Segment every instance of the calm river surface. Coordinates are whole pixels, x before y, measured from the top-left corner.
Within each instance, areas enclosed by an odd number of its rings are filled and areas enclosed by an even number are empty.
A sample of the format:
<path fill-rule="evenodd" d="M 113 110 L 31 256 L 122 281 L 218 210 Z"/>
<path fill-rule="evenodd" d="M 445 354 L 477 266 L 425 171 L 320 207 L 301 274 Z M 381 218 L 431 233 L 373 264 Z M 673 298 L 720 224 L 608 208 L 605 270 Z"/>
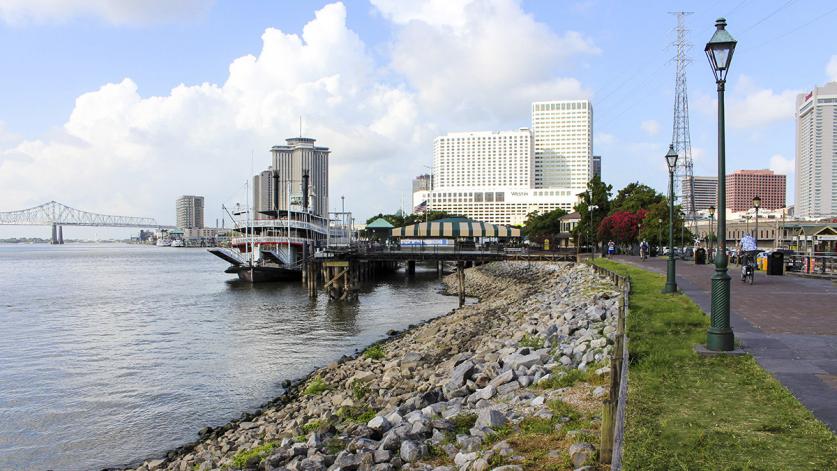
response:
<path fill-rule="evenodd" d="M 354 305 L 329 302 L 322 294 L 313 302 L 299 283 L 252 285 L 235 282 L 223 271 L 227 264 L 201 249 L 167 248 L 109 244 L 99 245 L 0 245 L 0 469 L 92 469 L 130 464 L 196 439 L 200 427 L 220 425 L 278 395 L 281 381 L 298 377 L 385 336 L 387 331 L 441 315 L 457 305 L 457 298 L 440 295 L 435 272 L 419 270 L 412 280 L 400 274 L 369 287 Z"/>

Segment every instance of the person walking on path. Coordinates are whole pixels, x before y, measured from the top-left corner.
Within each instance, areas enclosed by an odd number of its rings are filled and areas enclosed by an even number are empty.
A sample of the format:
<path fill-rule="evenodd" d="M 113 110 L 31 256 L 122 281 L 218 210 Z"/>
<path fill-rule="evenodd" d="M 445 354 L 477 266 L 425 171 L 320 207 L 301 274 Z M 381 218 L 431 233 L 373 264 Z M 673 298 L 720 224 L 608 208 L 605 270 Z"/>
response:
<path fill-rule="evenodd" d="M 615 244 L 612 240 L 608 242 L 608 246 L 607 250 L 608 258 L 612 257 L 615 253 L 616 251 Z"/>

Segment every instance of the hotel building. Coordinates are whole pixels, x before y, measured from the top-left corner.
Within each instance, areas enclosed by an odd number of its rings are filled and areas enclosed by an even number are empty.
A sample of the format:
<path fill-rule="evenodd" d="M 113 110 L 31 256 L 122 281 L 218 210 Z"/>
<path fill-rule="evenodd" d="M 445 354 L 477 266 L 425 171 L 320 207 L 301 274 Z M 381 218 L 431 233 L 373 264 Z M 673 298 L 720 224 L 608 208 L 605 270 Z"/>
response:
<path fill-rule="evenodd" d="M 726 209 L 733 212 L 746 211 L 753 207 L 752 201 L 757 195 L 761 200 L 760 209 L 773 210 L 785 207 L 786 203 L 786 175 L 777 175 L 771 170 L 738 170 L 731 174 L 726 175 Z"/>
<path fill-rule="evenodd" d="M 568 188 L 538 188 L 534 186 L 535 170 L 534 134 L 529 128 L 522 128 L 516 131 L 472 132 L 449 133 L 434 140 L 433 187 L 430 199 L 430 209 L 445 211 L 496 224 L 520 224 L 524 222 L 528 213 L 535 211 L 549 211 L 560 208 L 571 211 L 576 201 L 578 192 Z"/>
<path fill-rule="evenodd" d="M 837 216 L 837 82 L 831 82 L 822 87 L 815 87 L 811 92 L 798 95 L 796 101 L 796 149 L 795 172 L 795 209 L 797 217 L 806 218 L 825 218 Z"/>

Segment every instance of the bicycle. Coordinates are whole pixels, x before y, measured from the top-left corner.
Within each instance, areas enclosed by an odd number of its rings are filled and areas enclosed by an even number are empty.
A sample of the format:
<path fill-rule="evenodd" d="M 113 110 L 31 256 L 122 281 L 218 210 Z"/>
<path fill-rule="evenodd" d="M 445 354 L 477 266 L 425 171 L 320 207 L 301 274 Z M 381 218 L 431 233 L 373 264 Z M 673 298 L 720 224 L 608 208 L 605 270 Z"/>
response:
<path fill-rule="evenodd" d="M 758 251 L 749 251 L 742 254 L 743 256 L 741 274 L 741 281 L 744 283 L 748 283 L 752 285 L 754 282 L 754 275 L 757 267 L 755 257 Z"/>

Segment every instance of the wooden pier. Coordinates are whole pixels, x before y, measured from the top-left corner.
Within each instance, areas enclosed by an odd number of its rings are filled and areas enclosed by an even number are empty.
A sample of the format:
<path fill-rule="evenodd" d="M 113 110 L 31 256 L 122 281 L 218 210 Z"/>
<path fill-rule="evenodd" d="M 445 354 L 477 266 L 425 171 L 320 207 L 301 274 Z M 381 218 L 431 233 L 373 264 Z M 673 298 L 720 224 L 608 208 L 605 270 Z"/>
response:
<path fill-rule="evenodd" d="M 493 261 L 502 260 L 576 262 L 576 251 L 540 252 L 472 250 L 468 251 L 444 250 L 366 250 L 362 248 L 344 248 L 321 251 L 305 250 L 302 281 L 311 297 L 316 297 L 321 289 L 328 294 L 329 299 L 351 301 L 357 299 L 359 288 L 363 282 L 375 279 L 379 274 L 395 272 L 401 265 L 405 266 L 407 275 L 414 275 L 417 262 L 434 263 L 439 277 L 443 276 L 445 263 L 453 265 L 457 274 L 459 302 L 460 306 L 464 305 L 465 297 L 464 280 L 464 270 L 469 267 L 481 265 Z"/>

